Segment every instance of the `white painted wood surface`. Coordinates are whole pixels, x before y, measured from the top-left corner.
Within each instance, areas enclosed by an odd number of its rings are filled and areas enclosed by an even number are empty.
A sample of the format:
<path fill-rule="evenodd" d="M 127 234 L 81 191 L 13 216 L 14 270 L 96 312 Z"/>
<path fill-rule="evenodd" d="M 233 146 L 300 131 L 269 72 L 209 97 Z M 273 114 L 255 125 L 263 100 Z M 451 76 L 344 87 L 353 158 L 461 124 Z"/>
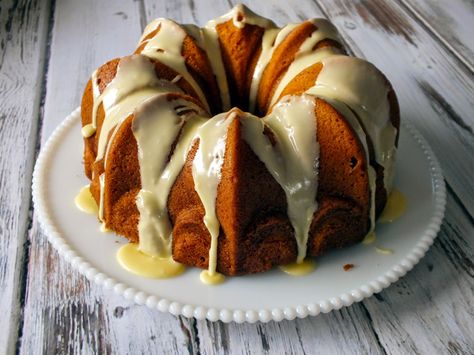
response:
<path fill-rule="evenodd" d="M 112 58 L 131 52 L 145 23 L 158 16 L 201 25 L 228 10 L 235 2 L 155 1 L 66 1 L 26 1 L 20 2 L 9 1 L 0 3 L 0 158 L 0 228 L 0 353 L 205 353 L 395 353 L 473 353 L 474 345 L 474 136 L 474 95 L 472 63 L 472 27 L 453 19 L 473 18 L 472 3 L 455 0 L 456 6 L 415 0 L 337 1 L 324 0 L 290 2 L 286 0 L 247 2 L 255 11 L 273 19 L 280 24 L 319 16 L 331 18 L 353 52 L 372 61 L 385 72 L 396 88 L 402 109 L 402 118 L 415 124 L 432 145 L 444 168 L 449 195 L 446 217 L 437 240 L 424 259 L 400 281 L 370 299 L 335 312 L 301 320 L 264 324 L 224 324 L 177 317 L 132 304 L 110 292 L 97 287 L 69 267 L 50 246 L 38 226 L 30 199 L 31 172 L 38 147 L 44 142 L 58 123 L 79 104 L 83 87 L 90 73 L 100 64 Z"/>
<path fill-rule="evenodd" d="M 22 2 L 5 1 L 0 4 L 0 140 L 0 231 L 0 353 L 12 352 L 15 348 L 21 323 L 22 294 L 24 290 L 25 261 L 28 257 L 28 245 L 26 235 L 31 219 L 30 186 L 35 153 L 37 131 L 39 124 L 40 101 L 43 95 L 44 63 L 49 12 L 49 3 L 40 1 Z"/>
<path fill-rule="evenodd" d="M 465 65 L 469 66 L 471 71 L 474 70 L 474 2 L 466 0 L 420 0 L 400 0 L 414 16 L 436 36 L 446 47 L 452 51 L 452 54 L 459 58 Z"/>

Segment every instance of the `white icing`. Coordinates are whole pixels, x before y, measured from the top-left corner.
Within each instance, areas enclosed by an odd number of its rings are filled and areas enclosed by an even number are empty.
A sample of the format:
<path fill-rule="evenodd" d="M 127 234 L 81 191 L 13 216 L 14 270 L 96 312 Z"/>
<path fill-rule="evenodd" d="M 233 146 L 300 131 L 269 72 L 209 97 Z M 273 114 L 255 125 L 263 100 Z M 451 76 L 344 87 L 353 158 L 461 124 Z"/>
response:
<path fill-rule="evenodd" d="M 208 102 L 201 88 L 189 72 L 186 66 L 185 59 L 182 54 L 182 48 L 186 33 L 184 29 L 173 21 L 166 19 L 157 19 L 150 24 L 146 31 L 150 31 L 142 38 L 152 32 L 151 28 L 156 29 L 160 27 L 159 31 L 152 37 L 146 40 L 140 41 L 146 44 L 141 53 L 141 54 L 151 58 L 157 60 L 166 65 L 181 75 L 191 86 L 208 112 L 209 110 Z"/>
<path fill-rule="evenodd" d="M 315 103 L 313 98 L 305 96 L 291 96 L 281 101 L 273 108 L 272 112 L 261 120 L 253 116 L 248 116 L 244 121 L 243 137 L 284 191 L 287 199 L 287 213 L 294 230 L 298 248 L 297 262 L 301 263 L 306 255 L 308 235 L 314 212 L 318 209 L 316 199 L 318 183 L 319 145 L 316 140 L 316 130 Z M 274 147 L 267 136 L 263 134 L 264 124 L 272 131 L 276 143 Z"/>
<path fill-rule="evenodd" d="M 250 112 L 254 112 L 258 90 L 262 75 L 266 67 L 270 61 L 274 51 L 281 43 L 299 24 L 289 24 L 281 29 L 277 28 L 266 29 L 262 39 L 261 53 L 259 57 L 253 73 L 250 91 L 249 102 L 249 108 Z"/>
<path fill-rule="evenodd" d="M 312 22 L 317 28 L 313 32 L 301 45 L 295 56 L 295 58 L 278 84 L 276 89 L 270 102 L 270 107 L 276 103 L 285 88 L 295 77 L 297 75 L 305 69 L 326 58 L 336 54 L 340 54 L 341 50 L 335 47 L 326 47 L 315 49 L 314 48 L 319 42 L 325 39 L 331 39 L 341 43 L 337 29 L 328 21 L 324 19 L 313 19 Z"/>
<path fill-rule="evenodd" d="M 96 128 L 92 123 L 84 126 L 81 130 L 81 132 L 84 138 L 88 138 L 95 134 L 96 130 Z"/>
<path fill-rule="evenodd" d="M 157 78 L 155 73 L 153 64 L 146 57 L 139 55 L 128 56 L 121 59 L 118 65 L 116 75 L 94 102 L 94 106 L 98 106 L 102 102 L 105 113 L 105 117 L 102 125 L 98 143 L 96 161 L 101 160 L 104 156 L 109 142 L 113 140 L 109 135 L 139 106 L 148 99 L 158 94 L 166 92 L 182 92 L 177 86 L 167 81 Z"/>
<path fill-rule="evenodd" d="M 91 123 L 84 126 L 81 131 L 84 138 L 88 138 L 95 134 L 97 126 L 97 113 L 98 107 L 100 103 L 99 96 L 100 96 L 99 87 L 97 81 L 97 76 L 98 70 L 96 70 L 92 73 L 91 78 L 92 92 L 93 98 L 92 121 Z"/>
<path fill-rule="evenodd" d="M 204 223 L 210 234 L 211 238 L 211 246 L 209 252 L 209 274 L 213 276 L 216 272 L 217 262 L 217 245 L 220 228 L 220 224 L 217 217 L 215 203 L 216 205 L 217 190 L 221 176 L 221 170 L 224 158 L 227 136 L 227 131 L 229 126 L 233 121 L 236 115 L 236 110 L 229 113 L 225 113 L 215 116 L 200 127 L 197 134 L 200 143 L 193 162 L 192 171 L 195 189 L 200 198 L 205 210 Z"/>
<path fill-rule="evenodd" d="M 343 102 L 355 112 L 360 120 L 362 126 L 374 145 L 375 159 L 384 169 L 384 184 L 388 194 L 391 190 L 393 179 L 393 166 L 396 152 L 395 143 L 397 131 L 390 121 L 390 106 L 387 96 L 390 88 L 380 73 L 373 65 L 363 60 L 348 56 L 338 55 L 322 59 L 323 67 L 317 78 L 314 86 L 306 92 L 310 94 L 336 99 Z"/>
<path fill-rule="evenodd" d="M 171 100 L 166 93 L 153 98 L 142 105 L 135 113 L 132 129 L 138 145 L 141 182 L 141 189 L 137 197 L 137 205 L 140 213 L 139 228 L 139 250 L 147 254 L 163 257 L 171 255 L 171 237 L 172 227 L 169 219 L 167 206 L 168 196 L 174 183 L 186 160 L 187 155 L 195 136 L 196 129 L 204 122 L 203 118 L 196 117 L 197 113 L 204 115 L 202 109 L 186 100 L 182 99 Z M 179 136 L 179 140 L 169 161 L 168 158 L 173 144 Z"/>
<path fill-rule="evenodd" d="M 223 111 L 226 111 L 230 109 L 230 95 L 229 91 L 227 78 L 224 66 L 217 32 L 216 27 L 208 24 L 205 28 L 202 29 L 202 32 L 204 47 L 206 50 L 211 67 L 215 75 L 220 93 L 221 102 Z"/>

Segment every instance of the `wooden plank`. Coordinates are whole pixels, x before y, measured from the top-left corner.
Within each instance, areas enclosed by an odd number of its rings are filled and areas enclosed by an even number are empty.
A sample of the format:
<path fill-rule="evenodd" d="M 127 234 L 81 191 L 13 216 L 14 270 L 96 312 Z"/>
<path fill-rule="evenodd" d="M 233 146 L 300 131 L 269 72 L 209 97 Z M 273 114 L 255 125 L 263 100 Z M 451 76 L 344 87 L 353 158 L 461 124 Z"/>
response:
<path fill-rule="evenodd" d="M 177 353 L 192 347 L 192 328 L 186 320 L 130 303 L 124 299 L 89 282 L 86 278 L 75 271 L 53 250 L 34 219 L 29 238 L 31 243 L 28 267 L 28 276 L 23 328 L 20 352 L 25 354 L 38 353 L 155 353 L 162 349 L 169 349 Z M 55 10 L 44 113 L 44 122 L 41 140 L 43 144 L 52 131 L 80 102 L 83 88 L 91 73 L 97 66 L 112 58 L 130 53 L 138 40 L 141 31 L 140 18 L 140 4 L 136 2 L 119 3 L 114 1 L 97 1 L 78 2 L 73 0 L 57 2 Z"/>
<path fill-rule="evenodd" d="M 400 0 L 419 21 L 425 26 L 467 66 L 474 72 L 474 3 L 463 0 L 440 1 L 424 0 Z"/>
<path fill-rule="evenodd" d="M 382 354 L 386 351 L 378 342 L 377 336 L 373 329 L 370 321 L 362 304 L 356 304 L 346 308 L 326 314 L 290 321 L 275 322 L 252 324 L 242 324 L 202 321 L 197 321 L 197 327 L 199 334 L 201 352 L 205 354 L 223 353 L 228 354 L 273 354 L 277 353 L 284 354 L 309 354 L 317 352 L 323 354 L 340 354 L 361 353 Z"/>
<path fill-rule="evenodd" d="M 0 235 L 0 353 L 12 353 L 16 346 L 21 309 L 21 294 L 23 290 L 23 274 L 25 258 L 27 254 L 26 235 L 30 219 L 30 188 L 35 150 L 38 117 L 42 87 L 41 80 L 44 70 L 44 60 L 48 23 L 49 1 L 5 1 L 0 4 L 0 89 L 0 169 Z"/>
<path fill-rule="evenodd" d="M 474 236 L 474 226 L 468 215 L 460 207 L 449 194 L 448 200 L 446 220 L 436 242 L 425 257 L 410 273 L 388 289 L 364 302 L 370 315 L 382 345 L 393 353 L 404 354 L 408 353 L 437 354 L 443 353 L 464 354 L 472 353 L 474 341 L 474 240 L 470 237 Z"/>

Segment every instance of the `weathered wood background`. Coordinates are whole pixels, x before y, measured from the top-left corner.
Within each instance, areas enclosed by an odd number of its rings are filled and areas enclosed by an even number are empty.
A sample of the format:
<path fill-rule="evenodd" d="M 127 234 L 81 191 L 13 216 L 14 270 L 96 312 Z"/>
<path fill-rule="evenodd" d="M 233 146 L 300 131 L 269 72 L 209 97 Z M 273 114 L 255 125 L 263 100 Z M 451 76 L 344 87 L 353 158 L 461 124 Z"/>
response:
<path fill-rule="evenodd" d="M 30 188 L 33 165 L 39 149 L 62 119 L 79 105 L 83 87 L 92 70 L 107 60 L 131 52 L 145 23 L 156 17 L 169 17 L 179 21 L 203 24 L 209 19 L 222 14 L 234 5 L 234 1 L 147 1 L 1 0 L 0 6 L 0 352 L 5 353 L 167 353 L 388 353 L 399 354 L 474 353 L 474 64 L 474 2 L 467 0 L 379 0 L 253 1 L 250 8 L 281 23 L 325 16 L 336 24 L 352 52 L 373 62 L 386 73 L 396 88 L 402 108 L 402 118 L 413 123 L 429 141 L 442 164 L 449 193 L 446 217 L 436 242 L 422 261 L 402 279 L 381 293 L 350 307 L 315 317 L 265 324 L 224 324 L 177 317 L 133 304 L 90 283 L 58 257 L 39 228 L 32 205 Z"/>

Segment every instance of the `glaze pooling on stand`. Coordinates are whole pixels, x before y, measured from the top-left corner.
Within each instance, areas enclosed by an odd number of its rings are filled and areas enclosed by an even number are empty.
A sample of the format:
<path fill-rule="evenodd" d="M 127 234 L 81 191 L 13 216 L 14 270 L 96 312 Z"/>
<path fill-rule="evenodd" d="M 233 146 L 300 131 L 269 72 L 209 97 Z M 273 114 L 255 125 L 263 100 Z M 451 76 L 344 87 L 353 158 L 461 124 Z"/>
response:
<path fill-rule="evenodd" d="M 393 188 L 389 196 L 385 207 L 380 217 L 379 218 L 378 222 L 383 223 L 389 223 L 393 222 L 401 217 L 405 213 L 407 205 L 407 202 L 404 194 L 397 189 Z"/>
<path fill-rule="evenodd" d="M 209 285 L 217 285 L 222 283 L 225 281 L 225 277 L 222 273 L 215 272 L 211 274 L 208 269 L 206 270 L 202 270 L 200 274 L 200 279 L 202 283 Z"/>
<path fill-rule="evenodd" d="M 74 201 L 77 208 L 82 211 L 91 214 L 97 215 L 98 213 L 98 208 L 97 204 L 92 195 L 90 191 L 90 187 L 91 186 L 87 185 L 82 188 L 76 196 Z"/>
<path fill-rule="evenodd" d="M 174 261 L 171 256 L 163 257 L 147 255 L 141 252 L 137 244 L 133 243 L 128 243 L 119 248 L 117 252 L 117 259 L 121 266 L 127 270 L 137 275 L 149 278 L 157 278 L 162 279 L 175 277 L 181 274 L 185 271 L 185 266 Z"/>
<path fill-rule="evenodd" d="M 316 266 L 315 262 L 311 259 L 306 259 L 299 263 L 297 262 L 289 264 L 279 266 L 280 270 L 287 274 L 291 276 L 302 276 L 307 275 L 311 273 L 315 270 Z"/>

